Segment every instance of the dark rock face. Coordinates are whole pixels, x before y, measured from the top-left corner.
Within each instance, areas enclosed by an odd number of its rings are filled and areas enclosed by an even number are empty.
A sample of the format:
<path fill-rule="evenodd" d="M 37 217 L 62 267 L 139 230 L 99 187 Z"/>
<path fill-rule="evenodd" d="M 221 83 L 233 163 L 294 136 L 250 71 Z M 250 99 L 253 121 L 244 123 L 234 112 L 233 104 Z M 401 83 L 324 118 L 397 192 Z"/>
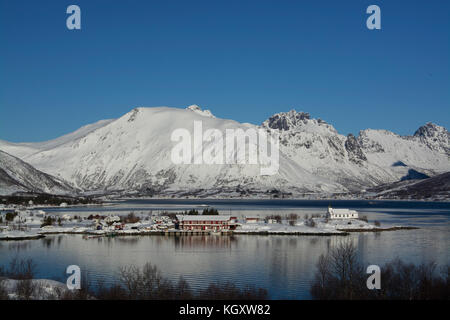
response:
<path fill-rule="evenodd" d="M 139 110 L 140 109 L 136 108 L 135 109 L 134 108 L 130 114 L 128 121 L 129 122 L 133 122 L 136 118 L 139 112 Z"/>
<path fill-rule="evenodd" d="M 443 127 L 434 124 L 429 122 L 425 125 L 421 127 L 414 133 L 414 137 L 418 138 L 423 143 L 427 145 L 430 149 L 446 153 L 448 155 L 450 155 L 450 133 Z"/>
<path fill-rule="evenodd" d="M 434 137 L 438 131 L 438 130 L 437 126 L 430 122 L 425 125 L 418 128 L 414 134 L 414 136 L 423 137 Z"/>
<path fill-rule="evenodd" d="M 349 156 L 349 160 L 357 164 L 363 164 L 361 163 L 367 160 L 367 159 L 361 148 L 361 147 L 357 140 L 354 136 L 353 134 L 349 134 L 345 142 L 345 147 L 347 151 Z"/>
<path fill-rule="evenodd" d="M 268 127 L 272 129 L 277 129 L 281 130 L 286 131 L 299 125 L 305 121 L 310 119 L 310 114 L 303 112 L 297 112 L 292 110 L 287 113 L 282 113 L 276 114 L 272 116 L 268 119 Z"/>
<path fill-rule="evenodd" d="M 362 148 L 363 149 L 368 152 L 379 153 L 384 153 L 385 151 L 383 147 L 377 142 L 369 139 L 364 135 L 360 133 L 360 134 L 357 139 L 358 143 Z"/>

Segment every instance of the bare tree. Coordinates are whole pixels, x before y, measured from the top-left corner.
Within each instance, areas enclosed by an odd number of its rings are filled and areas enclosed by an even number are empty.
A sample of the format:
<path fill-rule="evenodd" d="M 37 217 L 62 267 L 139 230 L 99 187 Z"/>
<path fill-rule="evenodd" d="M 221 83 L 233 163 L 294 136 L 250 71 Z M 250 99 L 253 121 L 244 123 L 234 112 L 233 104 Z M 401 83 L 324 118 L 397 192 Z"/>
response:
<path fill-rule="evenodd" d="M 349 242 L 343 242 L 338 246 L 332 249 L 325 255 L 319 256 L 315 278 L 311 287 L 311 294 L 314 299 L 397 299 L 416 300 L 433 299 L 446 300 L 450 299 L 450 266 L 444 266 L 439 275 L 437 265 L 433 262 L 419 265 L 407 264 L 399 259 L 386 263 L 381 269 L 382 287 L 378 290 L 369 290 L 366 285 L 367 276 L 357 256 L 356 246 Z"/>
<path fill-rule="evenodd" d="M 0 300 L 8 300 L 9 298 L 8 293 L 6 289 L 5 282 L 4 284 L 5 280 L 4 279 L 0 279 Z"/>
<path fill-rule="evenodd" d="M 287 217 L 288 222 L 289 220 L 289 225 L 294 226 L 296 223 L 298 219 L 298 215 L 294 213 L 290 213 Z"/>

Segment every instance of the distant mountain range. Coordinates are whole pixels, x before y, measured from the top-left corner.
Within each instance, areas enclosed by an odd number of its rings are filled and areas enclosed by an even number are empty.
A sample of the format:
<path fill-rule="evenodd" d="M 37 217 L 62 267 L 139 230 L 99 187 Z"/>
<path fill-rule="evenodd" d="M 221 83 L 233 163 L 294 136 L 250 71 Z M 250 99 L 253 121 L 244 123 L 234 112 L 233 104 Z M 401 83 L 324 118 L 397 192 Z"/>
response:
<path fill-rule="evenodd" d="M 337 193 L 361 194 L 374 188 L 404 181 L 427 179 L 450 171 L 450 156 L 449 133 L 444 127 L 429 123 L 419 128 L 413 136 L 401 136 L 389 131 L 368 129 L 361 131 L 358 136 L 339 134 L 333 126 L 320 119 L 312 119 L 308 113 L 292 111 L 275 114 L 258 126 L 215 117 L 209 110 L 203 110 L 196 105 L 183 109 L 165 107 L 149 108 L 136 108 L 116 120 L 103 120 L 51 141 L 36 143 L 12 143 L 0 140 L 0 194 L 9 194 L 19 191 L 39 191 L 51 193 L 113 193 L 125 195 L 204 196 L 248 196 L 289 194 L 293 196 L 318 195 L 329 195 Z M 277 130 L 280 134 L 280 162 L 278 174 L 270 176 L 259 176 L 259 165 L 235 165 L 225 164 L 203 165 L 176 165 L 171 160 L 171 152 L 175 143 L 170 140 L 173 131 L 178 128 L 185 128 L 192 132 L 194 120 L 202 121 L 203 130 L 214 128 L 223 132 L 227 129 L 262 128 L 266 130 Z M 214 140 L 205 144 L 215 144 Z"/>

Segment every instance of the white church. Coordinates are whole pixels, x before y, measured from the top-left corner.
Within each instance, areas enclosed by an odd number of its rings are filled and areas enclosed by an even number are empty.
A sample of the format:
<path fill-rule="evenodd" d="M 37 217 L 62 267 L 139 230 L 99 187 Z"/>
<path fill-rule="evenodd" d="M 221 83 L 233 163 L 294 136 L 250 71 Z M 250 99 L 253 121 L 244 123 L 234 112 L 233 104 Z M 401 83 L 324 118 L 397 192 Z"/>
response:
<path fill-rule="evenodd" d="M 334 209 L 329 206 L 328 209 L 326 217 L 330 219 L 357 219 L 358 217 L 358 212 L 354 210 L 344 209 Z"/>

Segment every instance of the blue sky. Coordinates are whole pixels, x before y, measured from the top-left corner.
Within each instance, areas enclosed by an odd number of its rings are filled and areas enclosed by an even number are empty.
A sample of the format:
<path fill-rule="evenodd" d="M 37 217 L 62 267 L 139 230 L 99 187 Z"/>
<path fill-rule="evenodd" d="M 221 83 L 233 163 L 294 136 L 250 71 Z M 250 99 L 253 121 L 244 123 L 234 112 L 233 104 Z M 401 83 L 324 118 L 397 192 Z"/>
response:
<path fill-rule="evenodd" d="M 450 120 L 450 1 L 322 1 L 246 0 L 170 1 L 42 0 L 36 1 L 0 0 L 0 139 L 19 142 L 48 140 L 72 131 L 83 125 L 102 119 L 119 117 L 136 106 L 167 106 L 182 107 L 194 103 L 211 110 L 216 116 L 259 124 L 272 114 L 294 108 L 331 122 L 341 134 L 355 133 L 364 128 L 383 128 L 402 134 L 412 134 L 419 126 L 431 121 L 449 128 Z M 81 7 L 82 30 L 71 31 L 66 28 L 66 7 L 75 3 Z M 381 7 L 382 30 L 366 29 L 366 7 L 375 3 Z"/>

